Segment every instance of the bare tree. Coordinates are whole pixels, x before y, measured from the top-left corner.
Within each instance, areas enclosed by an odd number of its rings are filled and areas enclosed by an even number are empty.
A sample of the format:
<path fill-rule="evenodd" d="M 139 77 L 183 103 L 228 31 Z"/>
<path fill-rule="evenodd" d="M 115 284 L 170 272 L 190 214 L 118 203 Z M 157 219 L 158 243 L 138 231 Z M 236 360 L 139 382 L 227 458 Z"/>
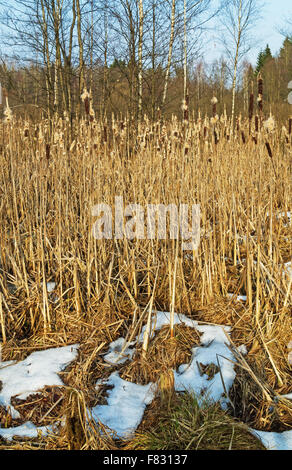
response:
<path fill-rule="evenodd" d="M 170 38 L 169 42 L 168 57 L 166 72 L 165 77 L 164 91 L 163 92 L 162 105 L 164 106 L 166 98 L 167 91 L 170 72 L 171 62 L 172 58 L 172 54 L 174 39 L 175 18 L 176 0 L 172 0 L 171 19 Z"/>
<path fill-rule="evenodd" d="M 253 39 L 251 35 L 251 28 L 254 27 L 260 16 L 259 13 L 261 6 L 259 0 L 229 0 L 223 3 L 223 4 L 220 16 L 220 20 L 223 27 L 223 34 L 219 35 L 224 47 L 227 55 L 230 72 L 232 76 L 232 99 L 231 122 L 231 134 L 233 131 L 234 124 L 235 106 L 236 90 L 239 66 L 244 56 L 251 48 L 253 43 Z"/>

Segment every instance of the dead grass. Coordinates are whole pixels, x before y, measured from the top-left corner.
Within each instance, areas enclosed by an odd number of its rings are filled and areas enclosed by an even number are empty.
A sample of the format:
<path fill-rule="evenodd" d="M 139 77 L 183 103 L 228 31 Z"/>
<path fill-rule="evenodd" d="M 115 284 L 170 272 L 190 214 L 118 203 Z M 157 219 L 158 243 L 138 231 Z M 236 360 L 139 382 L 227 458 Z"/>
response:
<path fill-rule="evenodd" d="M 253 450 L 263 450 L 264 448 L 260 442 L 248 432 L 248 428 L 238 421 L 233 419 L 221 409 L 220 405 L 207 402 L 200 406 L 194 396 L 185 392 L 184 394 L 174 396 L 170 404 L 167 406 L 159 400 L 156 400 L 147 411 L 144 419 L 137 432 L 135 438 L 126 447 L 126 449 L 137 450 L 244 450 L 248 449 Z"/>
<path fill-rule="evenodd" d="M 164 327 L 156 333 L 148 348 L 147 353 L 144 359 L 141 348 L 137 351 L 129 365 L 122 369 L 121 378 L 126 380 L 144 385 L 150 382 L 157 382 L 162 374 L 172 369 L 176 370 L 181 364 L 185 364 L 190 362 L 192 354 L 192 348 L 200 344 L 200 335 L 198 331 L 193 328 L 175 325 L 174 330 L 174 337 L 171 337 L 170 329 L 168 326 Z"/>

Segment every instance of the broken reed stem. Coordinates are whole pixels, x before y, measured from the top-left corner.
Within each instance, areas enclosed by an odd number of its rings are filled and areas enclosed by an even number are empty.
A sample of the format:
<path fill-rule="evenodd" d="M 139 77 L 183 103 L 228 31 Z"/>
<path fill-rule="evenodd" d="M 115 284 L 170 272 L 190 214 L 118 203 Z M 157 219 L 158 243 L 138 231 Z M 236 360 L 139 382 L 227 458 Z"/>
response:
<path fill-rule="evenodd" d="M 177 267 L 178 261 L 178 248 L 179 244 L 177 239 L 176 247 L 175 260 L 174 267 L 174 271 L 172 283 L 172 295 L 171 299 L 170 318 L 170 328 L 171 338 L 175 337 L 174 336 L 174 314 L 175 302 L 176 282 Z"/>
<path fill-rule="evenodd" d="M 152 313 L 154 298 L 156 287 L 157 280 L 158 276 L 159 267 L 158 266 L 156 273 L 153 289 L 152 295 L 150 300 L 148 317 L 145 331 L 143 340 L 142 351 L 142 356 L 145 360 L 147 352 L 149 343 L 151 327 Z"/>

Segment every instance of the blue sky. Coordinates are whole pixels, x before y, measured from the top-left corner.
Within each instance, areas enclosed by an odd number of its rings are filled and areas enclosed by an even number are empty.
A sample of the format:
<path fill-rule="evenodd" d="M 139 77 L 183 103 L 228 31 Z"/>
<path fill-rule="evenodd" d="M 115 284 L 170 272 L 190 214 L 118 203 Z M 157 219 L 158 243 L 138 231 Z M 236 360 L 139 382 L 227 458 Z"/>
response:
<path fill-rule="evenodd" d="M 248 53 L 248 58 L 254 65 L 258 54 L 261 49 L 265 48 L 265 47 L 268 42 L 273 54 L 276 54 L 280 48 L 284 38 L 277 30 L 285 25 L 285 18 L 290 17 L 292 20 L 292 0 L 264 0 L 265 6 L 261 14 L 261 18 L 258 22 L 254 33 L 257 39 L 255 47 Z M 208 62 L 221 56 L 222 50 L 220 43 L 211 35 L 210 39 L 211 43 L 210 52 L 204 59 Z"/>

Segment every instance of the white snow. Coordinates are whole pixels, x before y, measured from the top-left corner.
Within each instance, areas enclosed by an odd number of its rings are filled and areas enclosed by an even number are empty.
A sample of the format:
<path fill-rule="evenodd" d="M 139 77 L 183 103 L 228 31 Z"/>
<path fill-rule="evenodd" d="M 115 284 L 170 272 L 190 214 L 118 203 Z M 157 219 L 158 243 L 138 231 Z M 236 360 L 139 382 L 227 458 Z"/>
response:
<path fill-rule="evenodd" d="M 291 211 L 283 212 L 285 211 L 277 213 L 276 212 L 276 217 L 277 219 L 282 218 L 287 218 L 288 220 L 288 224 L 284 224 L 284 227 L 287 227 L 291 222 Z M 269 217 L 269 213 L 268 211 L 266 215 Z"/>
<path fill-rule="evenodd" d="M 157 331 L 167 325 L 170 325 L 170 316 L 171 316 L 170 312 L 153 311 L 153 314 L 151 324 L 151 328 L 152 332 Z M 190 319 L 184 315 L 180 314 L 174 313 L 174 325 L 180 324 L 180 325 L 184 324 L 189 327 L 196 328 L 198 324 L 198 322 Z M 143 342 L 143 337 L 146 330 L 146 324 L 142 330 L 141 335 L 135 339 L 139 343 Z"/>
<path fill-rule="evenodd" d="M 247 296 L 245 295 L 240 295 L 236 297 L 236 300 L 239 301 L 245 301 L 247 300 Z M 234 296 L 234 294 L 233 293 L 229 293 L 226 295 L 230 298 L 233 298 Z"/>
<path fill-rule="evenodd" d="M 193 391 L 199 396 L 204 394 L 204 397 L 214 401 L 221 401 L 222 407 L 227 405 L 228 397 L 222 395 L 229 390 L 235 377 L 234 364 L 230 361 L 236 361 L 227 345 L 230 327 L 213 325 L 201 325 L 183 315 L 174 314 L 174 324 L 184 324 L 195 328 L 202 333 L 201 340 L 201 346 L 193 348 L 193 354 L 190 364 L 181 365 L 178 372 L 174 371 L 175 387 L 176 391 Z M 113 385 L 114 389 L 109 391 L 108 405 L 97 405 L 92 411 L 93 417 L 99 420 L 114 431 L 121 437 L 128 437 L 138 425 L 142 419 L 145 406 L 151 402 L 154 397 L 156 386 L 150 383 L 145 387 L 122 380 L 116 372 L 111 375 L 107 381 L 98 381 L 97 386 L 104 385 Z M 152 321 L 152 330 L 156 331 L 170 323 L 170 312 L 156 312 Z M 212 363 L 219 366 L 221 370 L 210 381 L 207 374 L 201 375 L 197 363 L 207 365 Z M 137 344 L 143 340 L 144 327 L 140 336 L 136 338 Z M 116 343 L 119 347 L 125 341 L 121 337 L 121 342 L 115 342 L 111 344 L 111 349 Z"/>
<path fill-rule="evenodd" d="M 175 381 L 175 389 L 178 391 L 188 390 L 194 392 L 198 397 L 202 396 L 212 401 L 220 401 L 226 404 L 228 398 L 223 396 L 231 387 L 236 375 L 234 369 L 234 364 L 230 361 L 235 361 L 234 357 L 227 345 L 228 339 L 224 332 L 228 333 L 231 328 L 209 325 L 198 325 L 197 330 L 203 333 L 201 340 L 202 346 L 193 348 L 193 355 L 190 364 L 180 366 L 178 372 L 174 371 Z M 208 365 L 213 364 L 219 366 L 221 373 L 218 371 L 210 381 L 207 374 L 201 374 L 198 364 Z"/>
<path fill-rule="evenodd" d="M 129 347 L 126 347 L 124 351 L 122 352 L 123 347 L 124 349 L 125 344 L 125 340 L 124 338 L 120 338 L 115 341 L 109 344 L 109 352 L 104 356 L 104 360 L 109 363 L 112 364 L 121 364 L 125 362 L 129 359 L 131 359 L 135 351 L 134 349 L 130 349 Z M 130 346 L 134 344 L 135 344 L 133 341 L 126 346 Z"/>
<path fill-rule="evenodd" d="M 291 262 L 284 263 L 284 266 L 283 275 L 289 277 L 287 278 L 291 278 L 292 276 L 292 262 L 290 261 Z"/>
<path fill-rule="evenodd" d="M 250 432 L 260 439 L 265 447 L 269 450 L 292 450 L 292 431 L 286 431 L 281 433 L 273 432 L 267 432 L 250 429 Z"/>
<path fill-rule="evenodd" d="M 23 437 L 36 438 L 40 433 L 43 437 L 54 431 L 53 430 L 52 426 L 37 427 L 31 422 L 29 421 L 24 424 L 20 426 L 8 428 L 0 428 L 0 436 L 11 442 L 14 436 Z"/>
<path fill-rule="evenodd" d="M 283 398 L 287 399 L 292 400 L 292 393 L 288 393 L 290 394 L 280 395 L 281 398 Z"/>
<path fill-rule="evenodd" d="M 56 286 L 56 283 L 54 282 L 48 282 L 47 285 L 47 292 L 49 293 L 53 292 Z"/>
<path fill-rule="evenodd" d="M 11 414 L 13 418 L 18 418 L 19 414 L 11 404 L 11 397 L 16 396 L 21 399 L 25 399 L 30 394 L 36 392 L 46 386 L 62 386 L 63 382 L 57 374 L 76 358 L 77 354 L 78 345 L 49 349 L 48 350 L 33 352 L 26 359 L 15 364 L 0 363 L 0 380 L 2 383 L 2 389 L 0 392 L 0 405 L 11 408 Z"/>
<path fill-rule="evenodd" d="M 100 421 L 105 425 L 116 432 L 119 437 L 128 438 L 133 434 L 142 419 L 146 406 L 151 403 L 155 395 L 156 387 L 154 384 L 150 383 L 144 386 L 135 384 L 124 380 L 119 377 L 118 372 L 113 372 L 106 382 L 102 381 L 97 381 L 97 388 L 103 384 L 115 386 L 108 393 L 108 405 L 101 405 L 94 407 L 91 411 L 93 417 L 96 421 Z"/>

